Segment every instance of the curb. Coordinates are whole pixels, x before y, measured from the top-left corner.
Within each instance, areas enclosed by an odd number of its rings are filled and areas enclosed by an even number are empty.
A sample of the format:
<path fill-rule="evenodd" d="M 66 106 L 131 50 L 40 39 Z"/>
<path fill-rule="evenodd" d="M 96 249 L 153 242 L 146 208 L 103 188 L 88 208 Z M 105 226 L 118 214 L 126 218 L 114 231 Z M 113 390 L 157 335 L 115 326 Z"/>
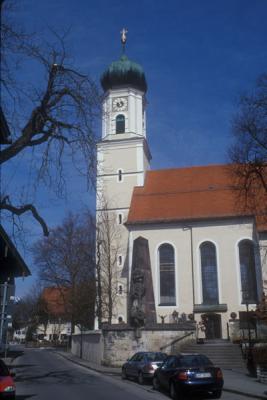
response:
<path fill-rule="evenodd" d="M 57 351 L 57 355 L 58 354 L 69 361 L 75 363 L 73 364 L 79 365 L 90 370 L 97 372 L 102 373 L 106 375 L 113 376 L 119 376 L 121 375 L 120 372 L 113 371 L 115 372 L 110 371 L 106 371 L 99 369 L 93 367 L 83 363 L 84 362 L 79 361 L 67 356 L 62 353 L 58 353 Z"/>
<path fill-rule="evenodd" d="M 247 397 L 256 399 L 265 400 L 267 399 L 267 395 L 266 397 L 264 394 L 262 396 L 240 391 L 240 390 L 231 389 L 227 388 L 223 388 L 223 391 L 231 393 L 236 394 L 242 395 Z"/>

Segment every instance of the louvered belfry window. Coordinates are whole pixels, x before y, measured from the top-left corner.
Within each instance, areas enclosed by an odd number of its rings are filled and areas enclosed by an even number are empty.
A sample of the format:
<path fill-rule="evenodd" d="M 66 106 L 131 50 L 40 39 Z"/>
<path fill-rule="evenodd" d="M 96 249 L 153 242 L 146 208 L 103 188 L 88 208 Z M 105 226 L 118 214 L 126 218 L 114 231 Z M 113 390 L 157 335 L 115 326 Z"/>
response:
<path fill-rule="evenodd" d="M 202 290 L 203 304 L 219 304 L 218 289 L 217 266 L 216 248 L 214 244 L 210 242 L 205 242 L 200 245 L 201 264 Z"/>
<path fill-rule="evenodd" d="M 120 114 L 118 116 L 117 114 L 116 121 L 116 134 L 126 133 L 125 132 L 125 119 L 124 115 Z"/>
<path fill-rule="evenodd" d="M 167 306 L 176 305 L 175 284 L 175 269 L 174 248 L 169 244 L 164 244 L 159 247 L 159 263 L 160 285 L 160 306 Z"/>

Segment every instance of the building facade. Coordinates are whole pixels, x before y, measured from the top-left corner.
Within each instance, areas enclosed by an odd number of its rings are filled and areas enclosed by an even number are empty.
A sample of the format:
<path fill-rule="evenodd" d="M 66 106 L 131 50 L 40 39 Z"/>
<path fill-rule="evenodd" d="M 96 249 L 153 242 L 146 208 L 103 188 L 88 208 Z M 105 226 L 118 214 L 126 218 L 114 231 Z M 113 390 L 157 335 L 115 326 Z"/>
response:
<path fill-rule="evenodd" d="M 112 63 L 104 73 L 101 82 L 105 93 L 103 109 L 102 138 L 97 147 L 98 162 L 97 179 L 97 217 L 99 265 L 109 264 L 113 271 L 112 302 L 112 322 L 116 323 L 129 320 L 128 304 L 130 288 L 134 242 L 141 237 L 148 241 L 154 299 L 157 321 L 172 323 L 177 316 L 205 321 L 207 338 L 226 338 L 228 321 L 240 312 L 246 311 L 247 304 L 254 309 L 262 294 L 263 284 L 267 280 L 266 265 L 266 224 L 260 223 L 251 212 L 247 212 L 237 203 L 228 165 L 217 165 L 150 171 L 151 156 L 146 136 L 146 95 L 147 85 L 142 67 L 131 61 L 123 54 L 119 60 Z M 111 236 L 109 249 L 114 256 L 104 263 L 107 239 L 100 232 L 108 229 L 103 220 L 109 220 L 109 231 L 113 232 Z M 108 318 L 103 310 L 103 319 Z"/>

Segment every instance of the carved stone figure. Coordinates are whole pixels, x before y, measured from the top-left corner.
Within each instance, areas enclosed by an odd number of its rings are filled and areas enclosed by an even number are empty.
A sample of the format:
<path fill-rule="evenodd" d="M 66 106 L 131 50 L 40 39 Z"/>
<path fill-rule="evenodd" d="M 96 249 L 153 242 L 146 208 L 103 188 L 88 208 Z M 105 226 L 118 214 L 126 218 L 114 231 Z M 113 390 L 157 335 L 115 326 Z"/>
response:
<path fill-rule="evenodd" d="M 133 252 L 132 270 L 129 301 L 129 319 L 130 325 L 136 328 L 140 328 L 146 325 L 150 325 L 155 323 L 156 319 L 155 306 L 150 261 L 148 243 L 146 239 L 139 237 L 134 241 Z"/>
<path fill-rule="evenodd" d="M 143 302 L 143 298 L 145 294 L 144 274 L 142 272 L 139 268 L 137 268 L 133 271 L 132 280 L 132 290 L 130 295 L 131 299 L 131 305 L 130 314 L 131 322 L 133 326 L 138 327 L 144 326 L 145 322 L 145 318 Z"/>

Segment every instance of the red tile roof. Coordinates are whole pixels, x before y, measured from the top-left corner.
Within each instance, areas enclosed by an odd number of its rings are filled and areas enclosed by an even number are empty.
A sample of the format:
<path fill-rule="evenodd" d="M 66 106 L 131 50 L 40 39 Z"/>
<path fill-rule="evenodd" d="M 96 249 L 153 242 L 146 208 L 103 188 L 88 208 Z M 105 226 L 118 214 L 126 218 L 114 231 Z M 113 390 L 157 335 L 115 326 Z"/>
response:
<path fill-rule="evenodd" d="M 253 216 L 251 212 L 244 210 L 237 201 L 237 192 L 234 187 L 232 179 L 229 173 L 229 166 L 225 165 L 211 165 L 207 166 L 147 171 L 144 187 L 135 187 L 133 193 L 127 224 L 137 224 L 167 222 L 220 218 L 248 216 Z M 267 226 L 265 222 L 261 226 L 261 230 L 267 230 Z"/>
<path fill-rule="evenodd" d="M 45 300 L 48 313 L 54 316 L 62 316 L 67 313 L 66 312 L 66 303 L 67 305 L 66 297 L 68 296 L 69 290 L 68 288 L 48 287 L 43 290 L 42 294 L 42 298 Z"/>

